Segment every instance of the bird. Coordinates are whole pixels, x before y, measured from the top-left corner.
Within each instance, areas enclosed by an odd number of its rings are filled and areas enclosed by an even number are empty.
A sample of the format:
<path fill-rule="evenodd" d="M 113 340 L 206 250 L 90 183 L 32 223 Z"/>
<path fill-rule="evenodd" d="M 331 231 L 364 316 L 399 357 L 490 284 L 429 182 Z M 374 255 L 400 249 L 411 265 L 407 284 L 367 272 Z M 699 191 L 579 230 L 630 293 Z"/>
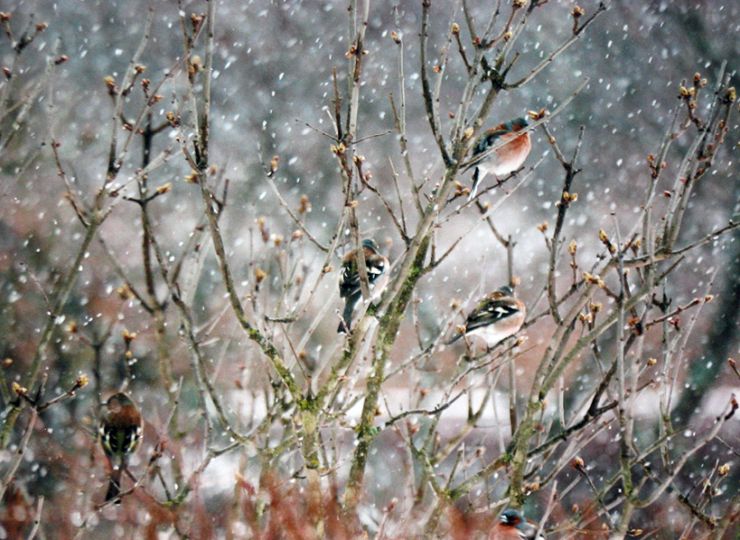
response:
<path fill-rule="evenodd" d="M 480 181 L 488 174 L 492 174 L 499 178 L 515 171 L 520 168 L 530 153 L 532 146 L 529 132 L 519 133 L 529 125 L 525 117 L 518 117 L 484 131 L 478 138 L 475 143 L 472 156 L 465 170 L 475 167 L 473 175 L 473 185 L 469 196 L 469 200 L 475 197 Z M 491 150 L 495 145 L 503 143 L 503 145 Z"/>
<path fill-rule="evenodd" d="M 488 540 L 545 540 L 544 535 L 537 535 L 538 527 L 525 519 L 519 511 L 512 509 L 507 509 L 500 515 L 499 520 L 489 533 Z"/>
<path fill-rule="evenodd" d="M 500 288 L 484 297 L 468 315 L 464 326 L 458 328 L 460 332 L 450 340 L 448 344 L 455 342 L 463 336 L 476 336 L 484 340 L 489 348 L 518 332 L 524 321 L 526 314 L 526 307 L 522 301 L 514 297 L 512 288 L 507 285 Z"/>
<path fill-rule="evenodd" d="M 141 414 L 136 406 L 129 396 L 120 392 L 109 397 L 104 406 L 99 427 L 99 433 L 101 445 L 109 461 L 111 468 L 111 472 L 109 484 L 105 498 L 106 502 L 118 497 L 120 492 L 122 472 L 126 469 L 129 456 L 135 452 L 141 442 L 143 429 Z M 119 499 L 115 504 L 121 504 Z"/>
<path fill-rule="evenodd" d="M 339 286 L 340 296 L 345 299 L 345 304 L 342 318 L 337 331 L 343 333 L 350 331 L 352 314 L 355 306 L 362 296 L 359 268 L 357 260 L 357 250 L 352 250 L 343 257 Z M 363 239 L 362 244 L 368 281 L 372 300 L 378 299 L 388 281 L 389 260 L 381 254 L 377 243 L 372 239 Z"/>

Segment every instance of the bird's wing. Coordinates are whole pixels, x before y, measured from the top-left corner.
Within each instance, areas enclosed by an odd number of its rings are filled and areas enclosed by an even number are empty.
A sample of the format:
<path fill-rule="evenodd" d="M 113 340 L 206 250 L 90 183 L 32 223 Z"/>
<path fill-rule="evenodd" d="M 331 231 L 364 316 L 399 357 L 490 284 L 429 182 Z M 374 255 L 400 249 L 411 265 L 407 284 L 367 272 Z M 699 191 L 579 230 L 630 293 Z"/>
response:
<path fill-rule="evenodd" d="M 374 285 L 380 276 L 384 274 L 387 268 L 385 257 L 377 254 L 366 258 L 366 268 L 367 266 L 368 279 L 371 285 Z"/>
<path fill-rule="evenodd" d="M 345 298 L 355 295 L 361 291 L 359 271 L 356 263 L 356 259 L 353 257 L 343 264 L 341 273 L 339 286 L 340 290 L 340 297 Z M 386 270 L 385 258 L 380 255 L 366 256 L 366 267 L 369 285 L 374 285 L 377 280 Z"/>
<path fill-rule="evenodd" d="M 100 425 L 100 434 L 103 447 L 107 454 L 112 455 L 118 455 L 131 453 L 136 449 L 140 441 L 142 433 L 142 426 L 138 424 L 127 425 L 123 426 L 105 423 Z"/>
<path fill-rule="evenodd" d="M 493 144 L 497 139 L 506 134 L 510 132 L 505 129 L 494 129 L 483 134 L 479 139 L 476 144 L 474 148 L 474 154 L 479 154 L 484 152 L 493 145 Z"/>
<path fill-rule="evenodd" d="M 482 327 L 487 326 L 508 318 L 520 311 L 516 304 L 512 299 L 494 299 L 496 300 L 487 299 L 481 302 L 469 315 L 466 321 L 466 332 Z"/>
<path fill-rule="evenodd" d="M 343 298 L 349 297 L 360 288 L 360 283 L 359 274 L 354 263 L 345 263 L 342 267 L 339 284 L 340 296 Z"/>
<path fill-rule="evenodd" d="M 473 150 L 473 154 L 468 162 L 464 166 L 465 171 L 475 166 L 490 157 L 491 152 L 491 148 L 498 139 L 510 133 L 510 131 L 505 129 L 493 129 L 481 135 L 474 146 Z"/>

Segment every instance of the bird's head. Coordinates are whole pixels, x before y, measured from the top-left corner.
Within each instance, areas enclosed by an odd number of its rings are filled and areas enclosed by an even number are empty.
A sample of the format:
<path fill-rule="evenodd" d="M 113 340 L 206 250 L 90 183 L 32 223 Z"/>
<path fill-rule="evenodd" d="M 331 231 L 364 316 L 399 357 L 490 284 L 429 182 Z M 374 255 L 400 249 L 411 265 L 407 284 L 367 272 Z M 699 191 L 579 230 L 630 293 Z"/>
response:
<path fill-rule="evenodd" d="M 140 423 L 140 414 L 137 407 L 129 396 L 124 393 L 120 392 L 110 396 L 106 402 L 105 407 L 107 411 L 107 415 L 112 418 L 124 419 L 136 423 Z"/>
<path fill-rule="evenodd" d="M 513 288 L 507 285 L 505 285 L 489 294 L 489 300 L 499 300 L 503 298 L 513 296 Z"/>
<path fill-rule="evenodd" d="M 127 394 L 120 392 L 109 397 L 106 403 L 107 407 L 112 410 L 117 410 L 129 406 L 134 406 L 133 402 Z"/>
<path fill-rule="evenodd" d="M 511 296 L 513 295 L 513 291 L 512 287 L 508 285 L 505 285 L 501 287 L 495 292 L 500 293 L 500 296 Z"/>
<path fill-rule="evenodd" d="M 362 247 L 371 251 L 376 254 L 379 253 L 380 249 L 378 245 L 375 240 L 371 239 L 367 238 L 369 239 L 364 239 L 362 242 Z"/>
<path fill-rule="evenodd" d="M 515 527 L 524 521 L 524 519 L 521 513 L 514 509 L 506 509 L 500 516 L 500 523 L 504 525 L 509 526 Z"/>
<path fill-rule="evenodd" d="M 512 120 L 508 123 L 508 127 L 510 131 L 519 131 L 527 127 L 529 124 L 525 117 L 519 117 Z"/>

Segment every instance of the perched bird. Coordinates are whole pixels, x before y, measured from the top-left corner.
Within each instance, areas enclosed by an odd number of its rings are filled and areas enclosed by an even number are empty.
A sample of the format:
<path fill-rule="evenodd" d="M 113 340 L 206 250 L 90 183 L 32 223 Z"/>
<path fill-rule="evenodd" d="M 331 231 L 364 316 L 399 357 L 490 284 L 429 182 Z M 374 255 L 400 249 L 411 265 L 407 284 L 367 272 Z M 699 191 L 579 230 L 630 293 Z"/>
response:
<path fill-rule="evenodd" d="M 490 348 L 508 337 L 513 335 L 522 327 L 526 314 L 526 307 L 522 301 L 514 297 L 512 288 L 508 286 L 503 286 L 482 299 L 467 317 L 465 326 L 460 328 L 460 332 L 447 343 L 452 343 L 463 336 L 477 336 L 483 339 Z"/>
<path fill-rule="evenodd" d="M 471 189 L 470 198 L 475 197 L 479 183 L 488 174 L 494 174 L 497 178 L 507 175 L 521 167 L 531 150 L 531 141 L 529 132 L 518 134 L 529 125 L 525 117 L 519 117 L 484 131 L 477 140 L 473 148 L 473 154 L 468 165 L 465 170 L 475 167 L 473 178 L 473 185 Z M 494 150 L 489 150 L 500 143 L 505 143 Z"/>
<path fill-rule="evenodd" d="M 126 469 L 128 458 L 138 447 L 142 437 L 142 419 L 139 411 L 131 399 L 125 393 L 116 393 L 110 397 L 104 405 L 99 428 L 99 434 L 102 447 L 110 463 L 112 469 L 108 489 L 104 500 L 108 501 L 115 498 L 120 494 L 122 472 Z"/>
<path fill-rule="evenodd" d="M 537 526 L 525 520 L 521 513 L 513 509 L 507 509 L 501 515 L 498 522 L 489 533 L 488 540 L 545 540 L 544 535 L 537 535 Z"/>
<path fill-rule="evenodd" d="M 345 299 L 345 305 L 343 313 L 343 321 L 339 323 L 338 332 L 342 333 L 350 331 L 352 314 L 355 306 L 362 296 L 359 268 L 357 258 L 357 250 L 353 250 L 344 256 L 342 266 L 339 283 L 340 296 Z M 388 259 L 382 255 L 376 242 L 371 239 L 364 239 L 362 244 L 368 281 L 372 299 L 377 299 L 387 284 L 389 275 L 388 270 L 390 265 Z"/>

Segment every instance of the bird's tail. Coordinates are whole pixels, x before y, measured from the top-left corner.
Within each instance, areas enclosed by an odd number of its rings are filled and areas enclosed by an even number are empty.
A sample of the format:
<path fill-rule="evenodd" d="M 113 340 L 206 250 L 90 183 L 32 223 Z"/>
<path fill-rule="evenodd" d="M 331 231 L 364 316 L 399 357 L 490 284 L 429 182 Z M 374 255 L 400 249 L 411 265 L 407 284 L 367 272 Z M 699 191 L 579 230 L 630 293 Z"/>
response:
<path fill-rule="evenodd" d="M 343 319 L 339 324 L 337 331 L 339 333 L 349 333 L 351 326 L 351 321 L 354 308 L 361 295 L 352 295 L 346 298 L 345 305 L 342 317 Z"/>
<path fill-rule="evenodd" d="M 105 498 L 106 502 L 118 497 L 120 493 L 121 475 L 122 467 L 114 467 L 111 473 L 108 487 Z M 120 504 L 120 499 L 116 501 L 116 504 Z"/>
<path fill-rule="evenodd" d="M 472 200 L 475 198 L 480 181 L 480 171 L 478 167 L 476 167 L 473 174 L 473 182 L 470 193 L 468 197 L 468 201 Z"/>
<path fill-rule="evenodd" d="M 446 342 L 446 345 L 449 345 L 455 342 L 461 338 L 462 338 L 464 334 L 459 332 L 457 332 L 453 337 Z"/>

